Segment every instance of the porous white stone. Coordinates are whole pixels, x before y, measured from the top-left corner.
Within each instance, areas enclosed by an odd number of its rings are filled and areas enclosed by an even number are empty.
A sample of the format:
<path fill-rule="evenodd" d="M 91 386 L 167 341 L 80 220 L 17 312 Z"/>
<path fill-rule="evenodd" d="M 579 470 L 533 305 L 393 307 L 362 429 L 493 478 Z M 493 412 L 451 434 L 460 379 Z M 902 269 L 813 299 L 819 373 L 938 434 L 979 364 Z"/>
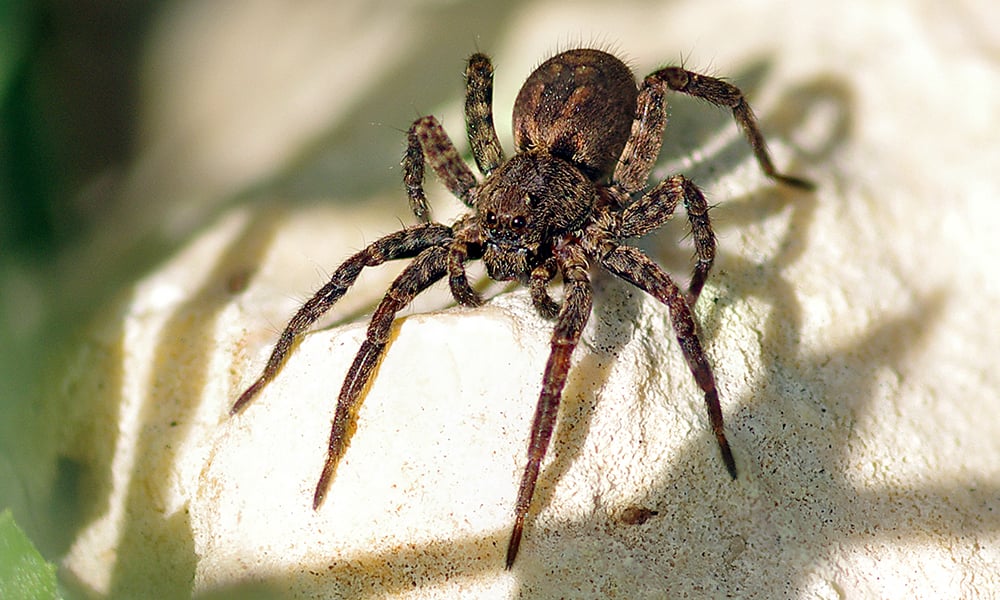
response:
<path fill-rule="evenodd" d="M 699 30 L 698 53 L 727 70 L 741 56 L 762 61 L 752 97 L 780 165 L 817 181 L 814 195 L 775 187 L 760 175 L 723 112 L 706 129 L 679 124 L 680 142 L 702 141 L 700 155 L 674 149 L 656 176 L 682 169 L 706 185 L 719 237 L 719 256 L 696 313 L 715 374 L 740 477 L 730 481 L 709 430 L 701 397 L 677 347 L 665 308 L 607 275 L 595 275 L 595 309 L 570 373 L 557 427 L 513 571 L 503 571 L 503 555 L 552 324 L 534 314 L 525 291 L 501 292 L 479 310 L 450 307 L 442 288 L 402 316 L 358 415 L 356 431 L 322 508 L 311 510 L 312 492 L 322 464 L 337 392 L 365 331 L 365 316 L 387 287 L 393 268 L 367 273 L 319 329 L 305 337 L 278 378 L 237 418 L 226 415 L 235 397 L 255 378 L 285 320 L 344 257 L 400 224 L 369 207 L 386 206 L 387 199 L 277 209 L 233 208 L 137 285 L 86 332 L 71 367 L 59 378 L 64 453 L 101 474 L 91 517 L 76 536 L 61 566 L 82 588 L 133 596 L 265 591 L 288 597 L 623 597 L 987 597 L 1000 587 L 1000 432 L 997 243 L 1000 147 L 995 136 L 1000 84 L 994 51 L 998 43 L 970 2 L 934 16 L 903 3 L 842 3 L 826 11 L 774 2 L 741 9 L 684 2 L 658 9 L 614 7 L 630 33 L 616 31 L 609 14 L 591 15 L 590 29 L 606 27 L 641 70 L 689 50 L 695 42 L 660 33 Z M 533 49 L 557 2 L 522 8 L 494 52 L 500 81 L 517 81 L 506 58 Z M 686 280 L 690 248 L 681 219 L 641 246 Z M 545 27 L 549 51 L 565 38 Z M 447 97 L 462 94 L 458 79 Z"/>

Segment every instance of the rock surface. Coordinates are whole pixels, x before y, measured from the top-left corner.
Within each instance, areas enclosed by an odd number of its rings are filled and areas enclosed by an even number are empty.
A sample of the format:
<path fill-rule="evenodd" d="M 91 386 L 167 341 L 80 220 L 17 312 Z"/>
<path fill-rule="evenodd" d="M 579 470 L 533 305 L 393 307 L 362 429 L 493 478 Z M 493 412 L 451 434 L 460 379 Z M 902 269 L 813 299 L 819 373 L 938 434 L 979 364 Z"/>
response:
<path fill-rule="evenodd" d="M 399 225 L 379 207 L 390 206 L 407 221 L 402 190 L 278 209 L 280 198 L 230 209 L 90 326 L 56 387 L 60 452 L 91 470 L 89 516 L 61 564 L 65 575 L 96 595 L 274 594 L 279 597 L 535 598 L 754 597 L 986 597 L 1000 588 L 1000 377 L 997 370 L 1000 286 L 993 258 L 1000 255 L 999 165 L 1000 37 L 985 27 L 997 11 L 966 2 L 940 10 L 904 3 L 848 2 L 822 9 L 769 1 L 747 8 L 682 1 L 663 8 L 625 4 L 566 23 L 552 2 L 515 8 L 489 50 L 497 63 L 497 114 L 506 114 L 521 78 L 544 56 L 581 30 L 616 40 L 640 74 L 694 47 L 687 65 L 729 75 L 749 71 L 746 84 L 780 165 L 818 182 L 814 195 L 776 188 L 761 177 L 725 113 L 678 100 L 658 176 L 682 170 L 706 186 L 719 236 L 720 253 L 697 311 L 741 477 L 732 482 L 724 470 L 696 387 L 675 343 L 665 308 L 608 276 L 597 276 L 595 310 L 575 359 L 516 567 L 503 571 L 503 554 L 552 325 L 532 312 L 526 292 L 502 290 L 482 309 L 450 308 L 443 289 L 432 293 L 399 321 L 325 505 L 313 512 L 311 501 L 341 380 L 364 334 L 366 315 L 393 277 L 392 267 L 371 272 L 297 349 L 279 377 L 237 418 L 227 409 L 263 364 L 278 329 L 345 256 Z M 690 246 L 679 219 L 641 246 L 685 280 Z M 461 80 L 453 76 L 441 92 L 447 118 L 460 111 Z M 475 31 L 433 70 L 459 73 Z M 419 48 L 417 30 L 395 44 L 443 57 L 442 47 Z M 393 154 L 363 157 L 373 170 L 393 163 Z M 334 65 L 303 67 L 303 81 L 313 81 Z M 462 139 L 460 120 L 445 119 L 453 138 Z M 351 62 L 354 49 L 341 46 L 338 61 Z M 374 37 L 377 25 L 357 17 Z"/>

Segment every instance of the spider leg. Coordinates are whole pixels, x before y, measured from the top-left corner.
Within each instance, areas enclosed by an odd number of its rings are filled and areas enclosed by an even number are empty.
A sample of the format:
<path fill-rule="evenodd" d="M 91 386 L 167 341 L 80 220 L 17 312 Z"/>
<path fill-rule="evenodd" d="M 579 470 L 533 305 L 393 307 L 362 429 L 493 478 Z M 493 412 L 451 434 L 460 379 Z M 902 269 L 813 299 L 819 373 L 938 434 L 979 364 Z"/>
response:
<path fill-rule="evenodd" d="M 634 193 L 643 189 L 661 149 L 666 121 L 666 110 L 662 89 L 644 83 L 637 98 L 637 108 L 630 135 L 613 175 L 612 183 L 621 186 L 629 193 Z"/>
<path fill-rule="evenodd" d="M 466 73 L 466 90 L 465 110 L 467 133 L 474 158 L 481 173 L 488 175 L 504 162 L 503 152 L 496 133 L 492 113 L 493 67 L 488 56 L 477 52 L 469 58 Z"/>
<path fill-rule="evenodd" d="M 275 345 L 263 372 L 255 382 L 241 394 L 230 410 L 231 415 L 238 413 L 275 377 L 288 357 L 293 346 L 301 334 L 332 307 L 354 282 L 364 267 L 376 266 L 390 260 L 413 257 L 428 248 L 447 244 L 453 237 L 452 229 L 442 224 L 430 223 L 410 227 L 383 237 L 349 258 L 334 272 L 329 281 L 304 304 L 287 324 Z"/>
<path fill-rule="evenodd" d="M 423 186 L 425 159 L 449 191 L 470 207 L 474 205 L 473 190 L 476 185 L 476 179 L 470 168 L 460 157 L 454 145 L 435 117 L 425 116 L 414 121 L 407 133 L 408 145 L 401 163 L 403 170 L 403 178 L 412 211 L 419 220 L 426 223 L 430 221 L 429 208 Z"/>
<path fill-rule="evenodd" d="M 667 305 L 675 333 L 687 363 L 697 383 L 703 392 L 711 426 L 720 449 L 727 470 L 734 480 L 737 476 L 736 465 L 723 428 L 723 417 L 712 371 L 700 344 L 690 306 L 670 276 L 638 249 L 627 245 L 620 245 L 603 256 L 602 265 L 616 275 L 648 293 Z"/>
<path fill-rule="evenodd" d="M 585 255 L 580 247 L 567 244 L 556 249 L 564 280 L 565 296 L 551 340 L 551 351 L 544 371 L 542 388 L 533 421 L 528 450 L 528 459 L 519 487 L 515 510 L 515 522 L 511 533 L 506 556 L 506 568 L 510 569 L 516 557 L 523 531 L 524 521 L 531 502 L 542 462 L 552 435 L 562 394 L 570 364 L 570 359 L 590 314 L 593 302 Z"/>
<path fill-rule="evenodd" d="M 683 201 L 688 216 L 695 247 L 696 262 L 686 298 L 690 305 L 694 306 L 700 294 L 714 261 L 716 250 L 716 242 L 708 214 L 708 206 L 703 194 L 695 184 L 682 175 L 675 175 L 663 181 L 638 200 L 624 209 L 616 235 L 619 239 L 640 237 L 661 226 L 672 217 L 678 201 Z"/>
<path fill-rule="evenodd" d="M 317 509 L 323 502 L 337 466 L 346 449 L 349 435 L 361 397 L 361 392 L 372 377 L 374 369 L 385 350 L 391 327 L 397 312 L 410 303 L 413 298 L 443 276 L 447 269 L 447 248 L 439 245 L 428 248 L 419 254 L 401 273 L 393 282 L 385 296 L 373 313 L 366 336 L 347 374 L 339 395 L 331 430 L 326 460 L 314 494 L 313 508 Z"/>
<path fill-rule="evenodd" d="M 621 164 L 615 174 L 615 180 L 631 192 L 640 190 L 648 176 L 660 150 L 666 120 L 665 109 L 665 91 L 670 90 L 693 96 L 719 106 L 731 109 L 738 126 L 742 129 L 760 167 L 767 176 L 784 184 L 808 190 L 814 189 L 814 184 L 808 180 L 779 173 L 773 163 L 755 116 L 740 89 L 722 80 L 692 72 L 679 67 L 667 67 L 648 75 L 643 82 L 637 102 L 637 111 L 630 138 L 622 155 Z"/>

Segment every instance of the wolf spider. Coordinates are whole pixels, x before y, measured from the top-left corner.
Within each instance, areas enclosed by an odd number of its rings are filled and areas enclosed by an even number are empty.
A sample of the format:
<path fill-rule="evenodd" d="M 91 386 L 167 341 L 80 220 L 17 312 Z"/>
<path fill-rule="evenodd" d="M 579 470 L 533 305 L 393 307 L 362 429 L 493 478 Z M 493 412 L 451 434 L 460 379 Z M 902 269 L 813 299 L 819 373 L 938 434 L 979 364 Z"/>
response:
<path fill-rule="evenodd" d="M 779 173 L 773 165 L 754 116 L 741 91 L 729 83 L 674 66 L 650 73 L 639 88 L 630 69 L 619 58 L 592 48 L 562 52 L 542 63 L 527 79 L 514 102 L 513 123 L 517 154 L 506 160 L 495 131 L 492 114 L 493 66 L 485 54 L 473 54 L 467 64 L 465 113 L 472 154 L 484 179 L 480 183 L 434 116 L 419 117 L 408 130 L 408 145 L 402 162 L 403 177 L 412 210 L 421 223 L 384 236 L 346 260 L 323 287 L 298 310 L 280 336 L 260 377 L 235 401 L 230 414 L 238 414 L 279 371 L 298 338 L 348 290 L 363 268 L 398 259 L 413 259 L 392 284 L 374 312 L 365 339 L 349 369 L 338 398 L 325 464 L 314 494 L 313 509 L 320 507 L 348 443 L 348 431 L 375 366 L 383 355 L 396 314 L 433 283 L 445 277 L 457 303 L 477 307 L 484 301 L 468 282 L 464 264 L 481 259 L 491 280 L 517 280 L 529 286 L 532 303 L 541 315 L 556 321 L 530 436 L 528 461 L 521 478 L 505 563 L 509 570 L 517 555 L 525 519 L 554 426 L 573 351 L 592 310 L 593 294 L 588 273 L 591 263 L 599 265 L 666 304 L 682 352 L 704 397 L 712 429 L 730 477 L 737 478 L 735 462 L 723 429 L 723 419 L 713 374 L 698 337 L 692 310 L 712 266 L 716 248 L 705 198 L 697 186 L 683 175 L 673 175 L 644 193 L 646 181 L 660 150 L 666 121 L 665 92 L 677 91 L 731 109 L 765 175 L 783 184 L 810 189 L 809 181 Z M 650 233 L 670 219 L 679 201 L 684 203 L 692 231 L 696 261 L 686 293 L 647 255 L 624 241 Z M 472 210 L 449 226 L 431 221 L 423 186 L 425 161 L 453 194 Z M 546 285 L 559 275 L 565 290 L 560 304 L 548 294 Z"/>

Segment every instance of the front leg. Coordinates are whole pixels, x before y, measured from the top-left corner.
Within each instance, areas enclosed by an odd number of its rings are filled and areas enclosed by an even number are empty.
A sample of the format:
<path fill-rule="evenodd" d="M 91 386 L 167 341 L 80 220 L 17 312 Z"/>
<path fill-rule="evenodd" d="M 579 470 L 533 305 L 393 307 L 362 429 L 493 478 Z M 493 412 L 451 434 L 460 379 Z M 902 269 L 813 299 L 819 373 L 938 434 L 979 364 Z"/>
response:
<path fill-rule="evenodd" d="M 546 453 L 554 428 L 562 393 L 570 365 L 570 359 L 591 312 L 593 298 L 587 268 L 586 258 L 581 248 L 567 244 L 556 248 L 556 256 L 561 266 L 565 291 L 563 303 L 550 343 L 551 351 L 544 371 L 542 388 L 533 421 L 528 450 L 528 462 L 522 475 L 515 507 L 515 522 L 511 533 L 506 556 L 506 568 L 510 570 L 517 555 L 523 531 L 524 521 L 530 506 L 542 462 Z"/>
<path fill-rule="evenodd" d="M 359 405 L 362 391 L 373 375 L 375 367 L 383 354 L 389 339 L 389 333 L 396 314 L 411 302 L 413 298 L 439 279 L 445 274 L 447 249 L 441 245 L 426 249 L 409 264 L 394 281 L 372 316 L 365 339 L 348 372 L 339 394 L 330 436 L 326 460 L 314 494 L 313 508 L 317 509 L 325 498 L 336 468 L 347 447 L 348 431 Z"/>
<path fill-rule="evenodd" d="M 418 118 L 411 126 L 407 134 L 408 144 L 402 163 L 404 184 L 409 198 L 411 209 L 421 222 L 430 222 L 429 208 L 423 186 L 425 156 L 427 161 L 449 191 L 470 207 L 474 205 L 473 190 L 476 184 L 476 179 L 470 168 L 460 157 L 454 145 L 442 127 L 432 115 Z"/>
<path fill-rule="evenodd" d="M 466 71 L 466 90 L 465 110 L 467 134 L 475 161 L 481 173 L 488 175 L 504 162 L 503 152 L 495 130 L 492 107 L 493 77 L 493 67 L 488 56 L 479 52 L 470 57 Z"/>
<path fill-rule="evenodd" d="M 355 281 L 363 268 L 379 265 L 391 260 L 413 257 L 429 247 L 447 244 L 453 237 L 452 229 L 442 224 L 432 223 L 410 227 L 388 235 L 374 242 L 348 259 L 334 272 L 329 281 L 306 302 L 286 325 L 274 347 L 263 372 L 253 384 L 241 394 L 230 410 L 231 415 L 238 413 L 275 377 L 288 357 L 295 343 L 308 328 L 332 307 Z"/>

